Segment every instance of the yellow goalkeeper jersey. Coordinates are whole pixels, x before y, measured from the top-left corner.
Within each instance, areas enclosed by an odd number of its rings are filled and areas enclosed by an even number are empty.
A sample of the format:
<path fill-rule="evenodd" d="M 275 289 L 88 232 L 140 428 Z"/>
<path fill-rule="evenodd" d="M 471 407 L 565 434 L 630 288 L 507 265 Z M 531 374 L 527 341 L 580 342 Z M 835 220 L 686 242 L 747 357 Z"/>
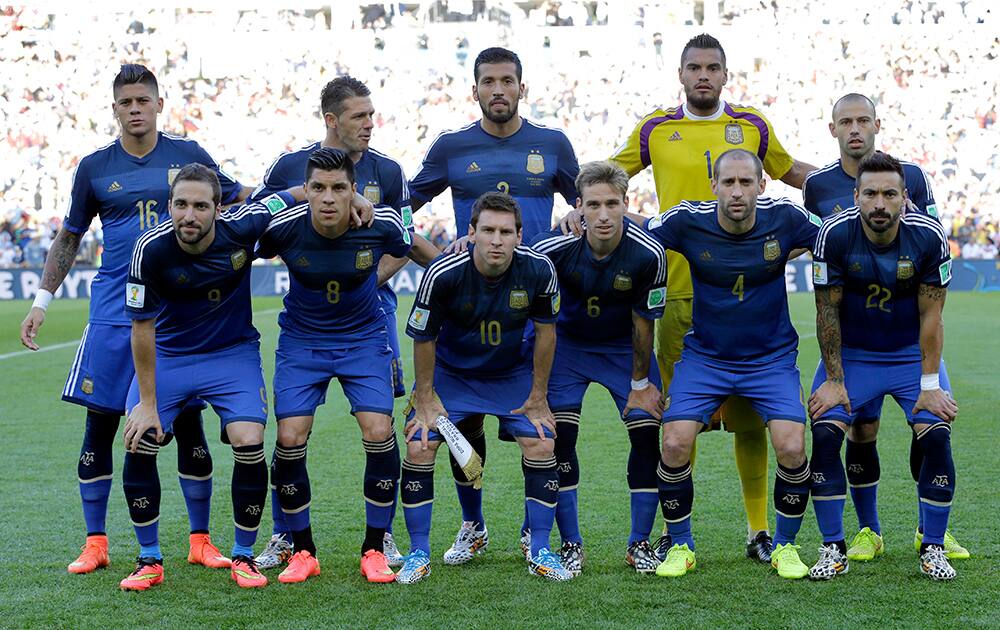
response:
<path fill-rule="evenodd" d="M 683 105 L 674 108 L 658 109 L 641 119 L 627 140 L 610 158 L 632 177 L 652 164 L 659 209 L 664 212 L 684 200 L 704 201 L 714 199 L 710 183 L 714 161 L 726 150 L 740 148 L 756 153 L 763 163 L 765 171 L 774 179 L 782 178 L 793 165 L 793 159 L 780 143 L 770 123 L 757 109 L 720 102 L 719 108 L 713 115 L 701 117 L 686 112 Z M 693 294 L 689 265 L 680 253 L 668 250 L 668 300 L 692 298 Z"/>

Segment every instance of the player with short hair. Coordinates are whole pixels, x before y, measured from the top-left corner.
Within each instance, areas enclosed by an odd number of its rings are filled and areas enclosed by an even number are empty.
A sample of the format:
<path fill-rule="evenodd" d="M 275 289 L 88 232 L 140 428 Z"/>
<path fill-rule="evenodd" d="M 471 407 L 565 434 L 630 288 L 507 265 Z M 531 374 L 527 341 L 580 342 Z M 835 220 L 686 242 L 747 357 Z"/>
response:
<path fill-rule="evenodd" d="M 858 410 L 881 402 L 885 395 L 893 396 L 904 412 L 922 455 L 917 483 L 923 536 L 919 546 L 921 572 L 937 580 L 951 580 L 957 575 L 946 557 L 945 536 L 955 484 L 955 468 L 951 453 L 950 424 L 958 413 L 941 356 L 943 345 L 942 315 L 952 264 L 947 238 L 938 221 L 924 214 L 903 211 L 907 192 L 904 166 L 894 158 L 878 150 L 858 163 L 854 207 L 827 220 L 819 233 L 814 252 L 813 273 L 817 310 L 817 335 L 822 355 L 809 400 L 813 439 L 812 459 L 814 508 L 823 540 L 818 561 L 809 572 L 812 579 L 829 579 L 848 571 L 849 554 L 844 537 L 843 518 L 847 480 L 839 451 L 848 428 L 859 418 Z"/>
<path fill-rule="evenodd" d="M 576 451 L 584 395 L 591 382 L 604 386 L 612 396 L 628 432 L 631 448 L 628 459 L 627 480 L 631 495 L 631 525 L 625 561 L 640 573 L 653 573 L 659 562 L 648 540 L 656 517 L 658 444 L 662 408 L 659 374 L 653 356 L 654 321 L 662 315 L 666 288 L 666 254 L 657 242 L 638 224 L 626 218 L 628 175 L 619 167 L 606 161 L 583 164 L 575 183 L 580 195 L 577 204 L 587 223 L 583 236 L 563 235 L 558 227 L 533 239 L 532 248 L 550 258 L 558 274 L 562 301 L 557 327 L 558 342 L 549 385 L 548 402 L 557 423 L 555 446 L 560 486 L 556 517 L 563 543 L 560 553 L 564 568 L 577 575 L 583 570 L 583 541 L 579 529 L 577 491 L 581 472 Z"/>
<path fill-rule="evenodd" d="M 849 93 L 836 100 L 832 110 L 832 121 L 828 124 L 831 135 L 838 140 L 840 156 L 838 160 L 812 173 L 806 178 L 803 188 L 803 206 L 822 217 L 831 216 L 855 205 L 855 185 L 859 163 L 875 153 L 875 138 L 882 127 L 874 103 L 863 94 Z M 851 497 L 857 514 L 859 530 L 848 549 L 848 560 L 866 561 L 882 554 L 884 549 L 877 506 L 877 492 L 880 479 L 880 465 L 876 442 L 883 399 L 878 398 L 869 405 L 854 410 L 857 415 L 848 428 L 844 458 Z M 912 209 L 936 218 L 938 214 L 929 179 L 919 165 L 901 160 L 908 205 L 903 212 Z M 951 560 L 969 558 L 969 552 L 947 531 L 944 549 Z M 922 460 L 922 450 L 914 437 L 911 443 L 910 455 L 911 471 L 914 481 L 918 483 Z M 915 537 L 915 546 L 919 549 L 923 525 L 919 522 Z"/>
<path fill-rule="evenodd" d="M 469 226 L 470 249 L 436 259 L 423 276 L 405 332 L 414 339 L 415 384 L 408 413 L 406 457 L 402 465 L 401 498 L 412 547 L 396 580 L 411 584 L 430 574 L 429 537 L 433 499 L 434 459 L 442 438 L 436 430 L 438 417 L 445 416 L 459 428 L 469 418 L 489 414 L 498 417 L 502 432 L 515 438 L 520 447 L 531 538 L 529 573 L 557 580 L 571 579 L 557 555 L 548 549 L 560 489 L 553 442 L 556 426 L 546 398 L 556 341 L 555 325 L 560 301 L 557 276 L 550 259 L 519 244 L 522 235 L 520 207 L 512 197 L 503 193 L 485 193 L 473 207 Z M 529 320 L 535 328 L 533 350 L 523 336 Z M 473 546 L 470 554 L 482 548 Z"/>
<path fill-rule="evenodd" d="M 252 199 L 258 201 L 274 193 L 302 185 L 310 156 L 320 148 L 327 147 L 346 152 L 353 162 L 353 169 L 358 191 L 372 204 L 391 207 L 398 213 L 400 221 L 412 233 L 413 229 L 409 190 L 403 169 L 396 160 L 370 147 L 369 143 L 374 126 L 374 109 L 369 88 L 361 81 L 349 75 L 341 75 L 325 84 L 321 94 L 320 109 L 326 129 L 324 139 L 294 151 L 281 154 L 267 170 L 262 183 L 254 192 Z M 273 534 L 266 547 L 257 558 L 258 566 L 265 569 L 277 567 L 292 556 L 291 533 L 281 508 L 277 491 L 272 491 Z M 386 328 L 392 353 L 393 386 L 396 398 L 405 395 L 404 375 L 396 323 L 397 297 L 389 285 L 381 285 L 378 292 L 386 319 Z M 392 536 L 391 516 L 382 549 L 392 566 L 397 566 L 402 561 Z M 438 251 L 422 237 L 414 237 L 413 248 L 426 259 L 435 257 Z M 391 512 L 395 514 L 395 496 Z"/>
<path fill-rule="evenodd" d="M 278 320 L 281 331 L 278 340 L 273 392 L 278 429 L 271 481 L 296 551 L 278 580 L 285 583 L 300 582 L 321 572 L 310 525 L 311 490 L 306 463 L 307 447 L 317 407 L 323 403 L 331 379 L 338 378 L 361 430 L 366 463 L 363 480 L 367 530 L 361 550 L 361 572 L 372 582 L 390 582 L 395 579 L 382 551 L 400 474 L 400 456 L 392 424 L 393 396 L 392 369 L 393 357 L 376 280 L 379 259 L 384 255 L 404 257 L 410 249 L 411 235 L 392 208 L 376 209 L 373 226 L 350 230 L 350 204 L 356 190 L 353 159 L 343 151 L 322 146 L 309 156 L 305 176 L 306 203 L 280 210 L 259 241 L 257 255 L 265 259 L 279 255 L 289 269 L 291 285 Z M 262 200 L 265 205 L 281 203 L 273 195 Z"/>
<path fill-rule="evenodd" d="M 255 566 L 252 550 L 267 494 L 267 473 L 262 440 L 267 416 L 267 400 L 259 349 L 259 334 L 251 322 L 250 271 L 254 245 L 273 216 L 268 206 L 252 203 L 223 214 L 219 181 L 213 170 L 199 164 L 189 164 L 178 170 L 169 192 L 170 223 L 164 222 L 139 239 L 132 254 L 125 292 L 125 311 L 132 320 L 131 344 L 136 373 L 129 390 L 127 405 L 129 413 L 124 432 L 126 455 L 123 475 L 125 495 L 140 548 L 136 570 L 120 582 L 122 590 L 145 590 L 163 582 L 163 567 L 158 538 L 160 491 L 155 458 L 165 435 L 172 433 L 174 420 L 187 401 L 198 398 L 210 403 L 221 418 L 222 439 L 233 448 L 232 496 L 235 527 L 231 576 L 241 587 L 262 587 L 268 582 Z M 283 203 L 292 203 L 291 195 L 283 195 Z"/>
<path fill-rule="evenodd" d="M 678 77 L 685 91 L 685 103 L 675 107 L 657 109 L 640 120 L 627 140 L 610 158 L 632 176 L 652 165 L 659 207 L 664 210 L 684 201 L 712 201 L 713 162 L 725 151 L 736 148 L 748 150 L 759 158 L 770 176 L 798 188 L 812 166 L 793 159 L 782 146 L 770 121 L 755 108 L 728 103 L 720 98 L 728 77 L 725 52 L 717 39 L 707 34 L 701 34 L 687 41 L 681 53 Z M 734 448 L 748 523 L 747 556 L 764 563 L 769 562 L 772 540 L 768 532 L 767 503 L 767 438 L 759 419 L 745 401 L 737 398 L 725 403 L 719 413 L 727 431 L 734 432 Z M 674 376 L 674 365 L 680 358 L 684 337 L 691 326 L 693 289 L 689 264 L 678 252 L 668 251 L 667 301 L 664 316 L 657 324 L 657 357 L 664 386 L 668 387 Z"/>
<path fill-rule="evenodd" d="M 85 429 L 77 469 L 87 536 L 81 555 L 67 567 L 70 573 L 88 573 L 109 564 L 106 518 L 113 471 L 112 447 L 135 369 L 129 349 L 130 325 L 120 301 L 126 283 L 128 262 L 137 239 L 169 218 L 168 197 L 170 183 L 182 164 L 201 163 L 213 170 L 221 183 L 224 204 L 244 199 L 249 191 L 222 170 L 196 141 L 157 131 L 157 118 L 164 108 L 154 73 L 140 64 L 124 64 L 114 78 L 112 111 L 121 128 L 119 139 L 81 159 L 74 174 L 69 210 L 48 254 L 38 294 L 21 327 L 21 342 L 31 350 L 39 349 L 34 340 L 45 319 L 45 309 L 73 265 L 82 238 L 95 217 L 100 217 L 104 248 L 99 271 L 92 284 L 89 319 L 63 391 L 62 399 L 87 408 Z M 189 562 L 216 568 L 229 567 L 229 562 L 211 542 L 208 531 L 213 467 L 201 423 L 200 402 L 184 408 L 175 422 L 179 479 L 191 523 Z"/>
<path fill-rule="evenodd" d="M 451 189 L 458 243 L 447 251 L 461 249 L 468 231 L 473 205 L 482 194 L 497 191 L 511 195 L 521 207 L 525 242 L 552 227 L 554 193 L 559 192 L 572 207 L 578 196 L 574 184 L 579 169 L 575 152 L 565 132 L 532 122 L 519 114 L 518 105 L 525 93 L 521 61 L 515 52 L 493 46 L 480 52 L 474 62 L 473 99 L 479 103 L 482 114 L 480 119 L 460 129 L 442 132 L 430 146 L 419 169 L 409 183 L 415 211 L 447 189 Z M 473 546 L 481 553 L 488 541 L 482 510 L 482 491 L 466 480 L 459 467 L 451 457 L 456 486 L 464 518 L 454 544 L 445 554 L 445 563 L 460 564 L 471 560 Z M 486 442 L 481 418 L 467 418 L 459 428 L 485 462 Z M 522 531 L 522 546 L 526 545 L 527 535 Z"/>
<path fill-rule="evenodd" d="M 718 201 L 701 203 L 685 202 L 648 221 L 647 228 L 664 247 L 679 252 L 690 262 L 694 292 L 692 330 L 684 337 L 684 349 L 669 388 L 668 405 L 663 417 L 662 456 L 658 470 L 660 503 L 673 545 L 655 573 L 662 576 L 681 576 L 696 566 L 691 524 L 694 489 L 690 458 L 693 443 L 722 401 L 733 394 L 746 399 L 767 426 L 777 459 L 774 493 L 776 528 L 771 563 L 782 578 L 804 578 L 809 569 L 799 560 L 795 539 L 808 501 L 810 478 L 804 443 L 805 414 L 796 362 L 798 337 L 790 321 L 784 275 L 786 261 L 813 245 L 821 219 L 785 199 L 757 198 L 764 190 L 763 165 L 756 154 L 738 148 L 720 154 L 713 166 L 713 189 Z"/>

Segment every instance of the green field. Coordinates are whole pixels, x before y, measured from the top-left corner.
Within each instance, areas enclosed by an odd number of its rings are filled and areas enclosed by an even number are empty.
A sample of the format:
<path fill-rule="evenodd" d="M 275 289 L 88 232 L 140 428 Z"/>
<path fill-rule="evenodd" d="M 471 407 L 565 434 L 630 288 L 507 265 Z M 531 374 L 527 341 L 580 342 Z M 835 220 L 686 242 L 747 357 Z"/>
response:
<path fill-rule="evenodd" d="M 26 302 L 0 302 L 0 512 L 0 537 L 0 627 L 152 627 L 166 623 L 197 627 L 303 627 L 307 626 L 457 628 L 594 626 L 599 627 L 997 627 L 1000 619 L 997 576 L 1000 571 L 995 414 L 1000 402 L 994 366 L 1000 345 L 1000 294 L 952 293 L 946 311 L 946 352 L 954 393 L 962 409 L 952 437 L 958 474 L 958 492 L 950 528 L 974 556 L 955 563 L 960 576 L 954 583 L 935 583 L 920 575 L 912 545 L 917 503 L 908 468 L 908 431 L 899 409 L 888 400 L 879 442 L 883 474 L 879 505 L 888 553 L 874 563 L 852 563 L 850 574 L 830 583 L 790 582 L 742 558 L 745 525 L 729 435 L 714 432 L 699 440 L 694 526 L 698 541 L 698 570 L 677 581 L 635 574 L 622 563 L 629 519 L 625 471 L 628 440 L 607 394 L 592 387 L 585 407 L 580 439 L 582 528 L 588 556 L 584 575 L 570 583 L 551 583 L 528 576 L 516 544 L 522 513 L 523 484 L 516 446 L 491 440 L 484 502 L 492 541 L 487 553 L 464 567 L 445 567 L 440 560 L 461 520 L 447 462 L 439 460 L 432 536 L 433 574 L 418 585 L 368 585 L 358 573 L 358 551 L 363 533 L 362 454 L 357 427 L 337 386 L 318 414 L 309 454 L 313 494 L 313 527 L 324 574 L 301 585 L 272 584 L 258 592 L 238 589 L 225 573 L 187 565 L 187 522 L 171 445 L 159 456 L 163 490 L 161 535 L 167 581 L 149 593 L 121 593 L 116 583 L 131 570 L 137 550 L 120 486 L 121 446 L 116 446 L 116 480 L 109 511 L 112 567 L 87 576 L 67 575 L 66 565 L 75 558 L 84 533 L 75 473 L 84 417 L 83 409 L 58 400 L 87 313 L 86 301 L 54 301 L 38 341 L 44 348 L 65 344 L 41 354 L 18 353 L 17 327 L 28 306 Z M 215 542 L 227 553 L 232 542 L 229 448 L 210 438 L 216 466 L 212 529 Z M 806 388 L 818 359 L 811 295 L 791 295 L 792 318 L 802 337 L 800 363 Z M 277 333 L 277 297 L 254 301 L 269 388 Z M 804 562 L 814 562 L 819 539 L 811 508 L 799 539 Z M 405 552 L 408 540 L 400 509 L 396 522 L 397 541 Z M 257 546 L 261 548 L 271 528 L 268 507 Z M 848 501 L 847 535 L 857 530 Z M 215 415 L 207 412 L 208 435 L 215 436 Z M 274 444 L 274 422 L 267 429 L 266 450 Z M 489 418 L 487 435 L 495 435 L 496 420 Z M 408 310 L 411 300 L 401 297 L 400 311 Z"/>

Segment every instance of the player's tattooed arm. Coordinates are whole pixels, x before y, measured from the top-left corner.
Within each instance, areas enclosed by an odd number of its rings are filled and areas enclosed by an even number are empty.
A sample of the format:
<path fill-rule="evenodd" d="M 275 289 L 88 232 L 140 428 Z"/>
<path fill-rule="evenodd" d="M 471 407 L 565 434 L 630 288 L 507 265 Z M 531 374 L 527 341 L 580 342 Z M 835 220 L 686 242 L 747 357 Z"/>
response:
<path fill-rule="evenodd" d="M 953 421 L 958 414 L 958 407 L 951 395 L 940 387 L 939 378 L 939 370 L 943 348 L 943 322 L 942 315 L 947 292 L 945 287 L 921 284 L 918 291 L 918 308 L 920 324 L 919 342 L 921 350 L 921 391 L 913 410 L 915 412 L 921 409 L 929 411 L 947 422 Z"/>
<path fill-rule="evenodd" d="M 632 317 L 633 324 L 632 333 L 633 361 L 631 378 L 632 384 L 623 414 L 623 419 L 634 409 L 641 409 L 654 418 L 662 417 L 663 407 L 662 396 L 656 385 L 648 381 L 649 371 L 652 356 L 654 332 L 654 321 L 646 319 L 633 312 Z"/>
<path fill-rule="evenodd" d="M 841 348 L 841 333 L 839 309 L 843 289 L 839 286 L 815 286 L 815 296 L 817 313 L 816 318 L 817 337 L 826 374 L 826 380 L 810 397 L 808 403 L 810 416 L 815 420 L 821 417 L 829 410 L 839 405 L 843 406 L 847 413 L 851 413 L 850 401 L 845 384 Z"/>
<path fill-rule="evenodd" d="M 65 226 L 60 229 L 51 246 L 45 262 L 40 288 L 53 293 L 59 288 L 74 263 L 80 246 L 82 235 L 69 231 Z"/>

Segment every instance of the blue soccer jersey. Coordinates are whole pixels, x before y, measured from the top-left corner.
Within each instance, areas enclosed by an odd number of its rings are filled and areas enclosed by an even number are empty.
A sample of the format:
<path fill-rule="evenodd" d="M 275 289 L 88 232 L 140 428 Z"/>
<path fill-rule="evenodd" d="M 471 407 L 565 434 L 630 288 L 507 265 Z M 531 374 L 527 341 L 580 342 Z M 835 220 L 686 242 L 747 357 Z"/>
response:
<path fill-rule="evenodd" d="M 815 286 L 843 286 L 840 314 L 843 354 L 844 358 L 898 360 L 902 358 L 920 360 L 918 290 L 921 284 L 946 287 L 951 279 L 951 258 L 947 239 L 940 224 L 928 216 L 917 214 L 904 215 L 900 220 L 897 238 L 887 247 L 876 246 L 864 235 L 860 211 L 854 208 L 825 221 L 818 235 L 814 252 L 813 281 Z"/>
<path fill-rule="evenodd" d="M 515 249 L 510 268 L 500 277 L 494 280 L 488 279 L 479 273 L 473 262 L 474 248 L 454 255 L 443 255 L 433 261 L 422 278 L 406 329 L 408 335 L 418 341 L 437 340 L 436 353 L 438 364 L 451 370 L 478 377 L 500 377 L 516 372 L 530 371 L 527 343 L 523 339 L 528 320 L 550 324 L 558 319 L 560 297 L 556 272 L 550 259 L 524 246 Z"/>
<path fill-rule="evenodd" d="M 499 191 L 512 195 L 518 202 L 522 211 L 523 237 L 526 242 L 538 234 L 551 229 L 554 194 L 558 191 L 570 205 L 575 205 L 578 195 L 574 185 L 579 168 L 572 145 L 564 133 L 523 119 L 521 128 L 510 137 L 498 138 L 487 133 L 478 121 L 458 130 L 442 133 L 431 145 L 420 168 L 409 183 L 413 199 L 425 204 L 450 186 L 453 200 L 457 236 L 467 235 L 473 203 L 482 193 Z"/>
<path fill-rule="evenodd" d="M 761 197 L 757 203 L 755 226 L 746 234 L 734 235 L 723 230 L 717 219 L 717 201 L 697 203 L 684 202 L 647 222 L 646 227 L 664 247 L 681 253 L 690 263 L 694 291 L 692 329 L 684 338 L 684 347 L 711 362 L 736 371 L 764 366 L 776 359 L 796 351 L 798 338 L 789 316 L 785 284 L 785 265 L 791 250 L 813 247 L 821 220 L 801 207 L 786 200 Z"/>
<path fill-rule="evenodd" d="M 632 352 L 632 312 L 649 320 L 662 318 L 665 301 L 666 256 L 662 246 L 637 224 L 626 218 L 621 242 L 611 254 L 601 259 L 596 258 L 585 236 L 563 235 L 558 228 L 543 233 L 533 239 L 532 248 L 550 258 L 557 271 L 562 299 L 557 328 L 559 339 L 573 340 L 595 350 L 601 348 Z"/>
<path fill-rule="evenodd" d="M 318 233 L 312 223 L 309 204 L 305 203 L 278 212 L 261 238 L 256 254 L 261 257 L 281 256 L 290 273 L 290 289 L 284 298 L 285 309 L 279 314 L 278 321 L 283 333 L 305 340 L 322 347 L 345 347 L 385 330 L 386 322 L 377 287 L 377 268 L 382 255 L 405 256 L 410 249 L 411 237 L 393 209 L 376 209 L 373 226 L 348 230 L 333 240 Z"/>
<path fill-rule="evenodd" d="M 838 160 L 809 174 L 803 185 L 803 204 L 807 210 L 823 218 L 839 213 L 855 206 L 854 196 L 855 178 L 847 174 L 841 165 L 842 161 Z M 901 161 L 904 173 L 904 184 L 910 199 L 920 211 L 934 217 L 938 217 L 937 209 L 929 179 L 919 165 L 909 162 Z"/>
<path fill-rule="evenodd" d="M 223 203 L 230 203 L 238 198 L 242 185 L 223 171 L 205 150 L 195 141 L 159 132 L 155 148 L 143 157 L 135 157 L 124 150 L 119 139 L 80 160 L 73 178 L 70 206 L 64 221 L 65 229 L 77 235 L 87 231 L 94 217 L 99 216 L 104 236 L 101 266 L 91 286 L 90 321 L 96 323 L 128 325 L 129 321 L 123 310 L 121 298 L 129 271 L 129 261 L 139 235 L 163 223 L 170 223 L 168 200 L 170 184 L 179 169 L 190 163 L 200 163 L 214 170 L 221 182 Z"/>
<path fill-rule="evenodd" d="M 215 222 L 215 237 L 206 251 L 197 256 L 186 253 L 179 245 L 171 223 L 167 222 L 144 235 L 137 242 L 131 259 L 128 282 L 125 287 L 125 311 L 132 320 L 156 318 L 156 342 L 158 354 L 169 356 L 214 352 L 259 339 L 259 334 L 252 324 L 250 272 L 254 246 L 270 222 L 273 213 L 264 204 L 252 203 L 223 213 Z M 281 194 L 282 203 L 292 204 L 292 196 Z"/>

